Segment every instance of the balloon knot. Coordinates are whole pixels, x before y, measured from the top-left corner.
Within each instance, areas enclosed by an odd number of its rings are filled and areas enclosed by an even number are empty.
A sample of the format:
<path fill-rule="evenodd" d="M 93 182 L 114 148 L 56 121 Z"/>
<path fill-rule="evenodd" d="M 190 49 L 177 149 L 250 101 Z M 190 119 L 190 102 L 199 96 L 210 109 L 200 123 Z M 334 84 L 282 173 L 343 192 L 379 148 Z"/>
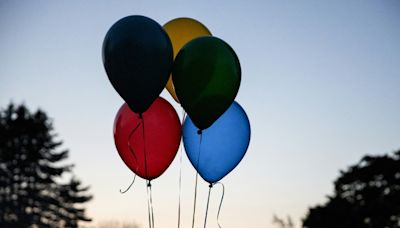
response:
<path fill-rule="evenodd" d="M 142 113 L 139 113 L 139 119 L 143 119 Z"/>
<path fill-rule="evenodd" d="M 209 188 L 212 188 L 213 186 L 213 184 L 211 182 L 209 185 Z"/>
<path fill-rule="evenodd" d="M 147 185 L 147 187 L 151 187 L 151 185 L 150 180 Z"/>
<path fill-rule="evenodd" d="M 201 135 L 202 134 L 202 130 L 198 130 L 197 133 L 197 134 Z"/>

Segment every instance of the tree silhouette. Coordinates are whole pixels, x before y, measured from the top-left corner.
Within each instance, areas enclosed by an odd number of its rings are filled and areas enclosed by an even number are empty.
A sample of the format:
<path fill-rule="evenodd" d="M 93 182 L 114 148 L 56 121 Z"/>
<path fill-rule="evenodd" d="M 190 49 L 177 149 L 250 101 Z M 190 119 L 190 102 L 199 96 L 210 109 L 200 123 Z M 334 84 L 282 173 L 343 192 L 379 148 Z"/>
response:
<path fill-rule="evenodd" d="M 78 221 L 91 221 L 85 215 L 85 210 L 82 205 L 93 197 L 87 193 L 89 187 L 82 187 L 81 182 L 72 175 L 72 165 L 62 163 L 68 156 L 68 150 L 58 150 L 62 143 L 55 141 L 52 125 L 45 113 L 39 110 L 31 114 L 23 104 L 17 107 L 11 104 L 4 110 L 0 111 L 0 227 L 78 227 Z"/>
<path fill-rule="evenodd" d="M 329 197 L 328 202 L 324 205 L 311 208 L 303 222 L 303 226 L 309 228 L 389 228 L 400 227 L 400 150 L 391 155 L 371 156 L 366 156 L 357 164 L 351 167 L 345 172 L 342 171 L 340 176 L 335 182 L 335 191 L 333 196 Z"/>

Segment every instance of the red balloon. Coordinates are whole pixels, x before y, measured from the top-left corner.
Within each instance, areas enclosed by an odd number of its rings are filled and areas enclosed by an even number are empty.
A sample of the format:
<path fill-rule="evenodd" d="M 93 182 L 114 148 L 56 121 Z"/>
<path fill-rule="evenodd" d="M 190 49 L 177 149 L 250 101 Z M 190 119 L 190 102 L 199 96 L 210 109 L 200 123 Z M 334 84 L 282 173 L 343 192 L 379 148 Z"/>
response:
<path fill-rule="evenodd" d="M 148 110 L 143 113 L 141 118 L 138 114 L 131 111 L 126 103 L 123 104 L 116 115 L 114 123 L 114 139 L 117 150 L 124 163 L 136 174 L 144 179 L 151 180 L 160 176 L 169 166 L 172 162 L 178 150 L 181 137 L 181 124 L 178 116 L 174 108 L 169 102 L 159 96 L 153 103 Z"/>

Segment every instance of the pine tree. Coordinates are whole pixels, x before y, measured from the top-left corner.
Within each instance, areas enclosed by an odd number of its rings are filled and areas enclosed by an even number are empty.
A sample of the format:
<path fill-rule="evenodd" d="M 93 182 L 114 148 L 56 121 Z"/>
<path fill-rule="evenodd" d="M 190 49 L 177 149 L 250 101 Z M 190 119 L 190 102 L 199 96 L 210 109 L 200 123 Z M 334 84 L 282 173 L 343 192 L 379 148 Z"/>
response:
<path fill-rule="evenodd" d="M 11 103 L 5 110 L 0 111 L 0 227 L 77 227 L 79 221 L 91 221 L 85 214 L 85 209 L 81 206 L 93 197 L 87 193 L 89 187 L 82 187 L 80 182 L 73 175 L 72 171 L 73 165 L 63 163 L 68 156 L 68 151 L 59 149 L 63 142 L 55 141 L 55 136 L 51 122 L 43 111 L 39 110 L 32 114 L 24 105 L 16 107 Z M 64 180 L 69 177 L 69 181 Z"/>

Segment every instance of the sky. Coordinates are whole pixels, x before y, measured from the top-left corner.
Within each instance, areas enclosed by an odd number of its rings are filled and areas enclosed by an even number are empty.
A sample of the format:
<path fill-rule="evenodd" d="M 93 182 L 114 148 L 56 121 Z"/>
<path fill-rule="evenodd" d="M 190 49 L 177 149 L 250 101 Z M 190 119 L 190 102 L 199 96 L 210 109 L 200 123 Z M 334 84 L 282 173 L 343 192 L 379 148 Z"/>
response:
<path fill-rule="evenodd" d="M 291 216 L 298 228 L 308 208 L 324 202 L 333 189 L 333 182 L 341 170 L 357 162 L 363 155 L 389 153 L 400 148 L 400 0 L 377 1 L 369 0 L 307 1 L 185 1 L 181 0 L 159 1 L 20 1 L 2 0 L 0 4 L 0 107 L 4 108 L 9 102 L 24 103 L 32 110 L 43 109 L 52 119 L 57 137 L 70 152 L 69 162 L 75 164 L 74 174 L 86 185 L 90 185 L 94 198 L 87 206 L 87 214 L 94 219 L 93 224 L 109 220 L 135 222 L 144 227 L 148 227 L 145 181 L 138 178 L 130 191 L 123 195 L 118 192 L 128 186 L 134 174 L 124 165 L 115 148 L 112 129 L 114 118 L 123 101 L 111 86 L 101 61 L 101 49 L 104 36 L 112 24 L 121 18 L 130 15 L 143 15 L 153 19 L 162 25 L 176 17 L 189 17 L 200 21 L 215 35 L 230 44 L 240 59 L 242 74 L 241 86 L 235 101 L 241 104 L 249 116 L 252 132 L 250 147 L 240 164 L 222 180 L 226 189 L 220 220 L 222 227 L 239 228 L 245 227 L 272 228 L 272 215 Z M 152 183 L 156 227 L 177 227 L 179 169 L 182 168 L 182 227 L 190 227 L 192 216 L 195 172 L 183 151 L 182 165 L 179 161 L 180 151 L 169 169 Z M 201 180 L 199 184 L 196 226 L 203 226 L 208 184 Z M 212 191 L 207 227 L 217 227 L 216 216 L 222 188 L 216 186 Z M 164 90 L 161 95 L 173 105 L 179 114 L 183 110 Z"/>

